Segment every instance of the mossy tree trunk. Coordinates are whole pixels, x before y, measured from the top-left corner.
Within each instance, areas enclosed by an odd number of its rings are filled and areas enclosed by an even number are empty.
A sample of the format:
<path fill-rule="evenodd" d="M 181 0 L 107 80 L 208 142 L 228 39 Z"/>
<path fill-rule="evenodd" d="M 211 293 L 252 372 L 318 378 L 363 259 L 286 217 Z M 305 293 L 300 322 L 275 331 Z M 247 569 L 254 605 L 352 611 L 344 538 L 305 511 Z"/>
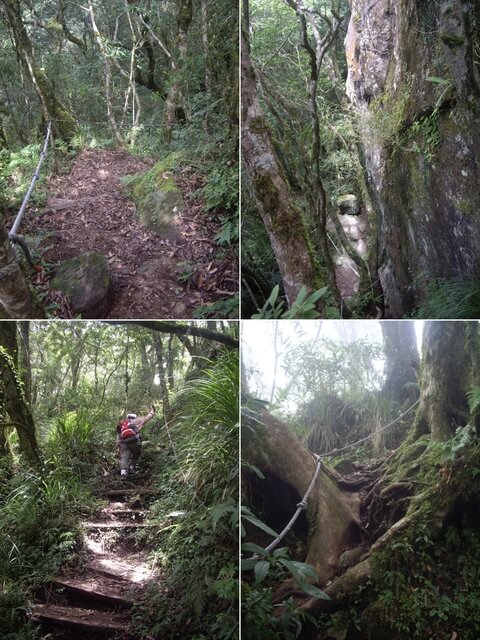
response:
<path fill-rule="evenodd" d="M 310 70 L 308 102 L 312 128 L 313 130 L 312 159 L 314 214 L 318 237 L 318 243 L 327 274 L 330 290 L 339 307 L 341 303 L 341 298 L 336 279 L 335 265 L 331 256 L 327 232 L 327 197 L 321 173 L 321 156 L 322 142 L 320 128 L 320 120 L 317 103 L 319 78 L 324 58 L 328 50 L 334 43 L 343 18 L 332 9 L 332 17 L 323 23 L 326 27 L 326 32 L 322 33 L 320 26 L 321 19 L 316 20 L 312 11 L 304 7 L 302 2 L 294 0 L 287 0 L 287 4 L 294 10 L 299 20 L 301 29 L 301 45 L 308 54 Z"/>
<path fill-rule="evenodd" d="M 24 389 L 25 399 L 30 407 L 32 404 L 32 376 L 30 354 L 30 321 L 22 321 L 17 323 L 18 330 L 19 344 L 18 367 L 21 373 Z"/>
<path fill-rule="evenodd" d="M 20 0 L 0 0 L 0 4 L 4 9 L 14 42 L 17 54 L 25 73 L 29 77 L 41 103 L 44 117 L 46 121 L 52 121 L 52 129 L 55 136 L 66 141 L 71 140 L 77 130 L 74 118 L 64 104 L 59 100 L 51 83 L 44 70 L 35 61 L 32 45 L 23 20 Z"/>
<path fill-rule="evenodd" d="M 17 331 L 16 322 L 0 322 L 0 380 L 3 386 L 3 396 L 5 400 L 5 410 L 18 435 L 20 450 L 28 464 L 34 467 L 39 467 L 41 463 L 39 449 L 36 438 L 35 426 L 31 410 L 26 401 L 20 374 L 17 365 L 18 359 Z"/>
<path fill-rule="evenodd" d="M 280 272 L 289 306 L 293 304 L 303 284 L 311 291 L 323 286 L 317 263 L 314 256 L 307 226 L 302 213 L 293 201 L 288 184 L 275 150 L 269 128 L 261 110 L 257 92 L 257 83 L 249 52 L 248 25 L 242 22 L 242 45 L 241 58 L 242 80 L 241 92 L 242 96 L 242 150 L 245 167 L 262 220 L 267 232 Z"/>
<path fill-rule="evenodd" d="M 466 394 L 470 387 L 479 383 L 478 359 L 480 355 L 478 331 L 478 322 L 435 321 L 426 323 L 423 336 L 421 377 L 420 382 L 420 403 L 414 425 L 416 436 L 430 433 L 435 441 L 445 441 L 451 438 L 459 426 L 464 426 L 471 418 Z"/>

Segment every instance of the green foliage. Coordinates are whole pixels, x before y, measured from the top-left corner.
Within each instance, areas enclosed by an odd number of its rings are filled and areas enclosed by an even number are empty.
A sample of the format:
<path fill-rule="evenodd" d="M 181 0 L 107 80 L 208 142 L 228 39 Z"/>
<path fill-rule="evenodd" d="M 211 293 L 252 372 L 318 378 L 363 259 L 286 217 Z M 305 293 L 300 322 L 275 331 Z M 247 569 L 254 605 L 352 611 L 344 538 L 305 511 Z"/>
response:
<path fill-rule="evenodd" d="M 207 502 L 220 502 L 235 495 L 238 484 L 238 450 L 239 374 L 238 355 L 236 351 L 230 351 L 221 355 L 218 361 L 212 363 L 200 378 L 194 380 L 183 388 L 177 396 L 177 402 L 181 402 L 182 412 L 178 419 L 182 428 L 188 430 L 188 440 L 181 444 L 178 452 L 182 457 L 187 480 L 192 483 L 195 492 L 192 496 L 192 500 L 200 499 Z"/>
<path fill-rule="evenodd" d="M 2 628 L 2 640 L 35 640 L 38 636 L 34 627 L 27 623 L 27 618 L 28 604 L 24 592 L 13 583 L 3 581 L 0 590 L 0 621 Z"/>
<path fill-rule="evenodd" d="M 469 278 L 454 278 L 450 279 L 439 279 L 430 286 L 425 301 L 420 304 L 414 315 L 418 318 L 443 319 L 474 319 L 479 317 L 480 309 L 480 284 L 477 279 Z"/>
<path fill-rule="evenodd" d="M 410 96 L 410 90 L 406 87 L 401 94 L 392 98 L 389 94 L 384 94 L 376 98 L 371 102 L 366 119 L 360 126 L 365 129 L 365 135 L 371 135 L 377 144 L 384 145 L 394 144 L 398 143 L 398 137 L 405 120 L 405 115 Z"/>
<path fill-rule="evenodd" d="M 329 599 L 327 595 L 313 584 L 318 578 L 315 569 L 307 564 L 291 560 L 287 548 L 279 548 L 268 554 L 264 548 L 252 543 L 243 543 L 242 548 L 243 554 L 252 553 L 256 555 L 242 559 L 242 637 L 247 640 L 276 639 L 293 640 L 299 636 L 306 621 L 315 627 L 315 620 L 297 608 L 293 598 L 274 603 L 273 598 L 274 586 L 286 579 L 294 578 L 301 592 L 320 599 Z M 263 530 L 266 525 L 256 518 L 254 524 Z M 277 607 L 282 610 L 281 616 L 273 615 Z"/>
<path fill-rule="evenodd" d="M 437 450 L 440 454 L 440 459 L 444 462 L 453 463 L 456 458 L 458 453 L 462 451 L 465 447 L 469 446 L 475 442 L 477 438 L 475 428 L 471 425 L 465 425 L 467 426 L 457 428 L 454 437 L 444 442 L 431 442 L 429 445 L 430 449 Z"/>
<path fill-rule="evenodd" d="M 468 401 L 469 406 L 469 410 L 471 414 L 477 414 L 480 408 L 480 386 L 473 386 L 466 393 Z"/>
<path fill-rule="evenodd" d="M 224 162 L 213 165 L 207 176 L 205 184 L 201 191 L 204 198 L 207 210 L 221 208 L 234 214 L 238 213 L 239 191 L 239 183 L 238 168 L 232 163 L 225 163 Z"/>
<path fill-rule="evenodd" d="M 24 471 L 17 472 L 8 482 L 2 482 L 0 489 L 0 572 L 3 581 L 0 596 L 0 619 L 2 623 L 2 636 L 11 640 L 29 640 L 36 637 L 33 630 L 26 622 L 27 594 L 46 582 L 64 563 L 74 562 L 81 543 L 81 538 L 78 523 L 81 513 L 86 514 L 93 510 L 94 502 L 77 475 L 69 467 L 58 462 L 47 461 L 43 477 Z"/>
<path fill-rule="evenodd" d="M 238 217 L 236 215 L 233 219 L 223 216 L 220 218 L 222 225 L 221 230 L 215 235 L 215 239 L 219 245 L 226 244 L 230 244 L 238 239 L 239 235 L 238 221 Z"/>
<path fill-rule="evenodd" d="M 321 315 L 316 306 L 320 299 L 324 299 L 328 297 L 328 287 L 324 287 L 309 294 L 306 287 L 302 286 L 297 296 L 290 309 L 285 310 L 285 301 L 279 297 L 279 286 L 276 285 L 268 298 L 262 308 L 258 313 L 252 315 L 252 319 L 292 319 L 299 318 L 306 319 L 319 318 Z M 324 314 L 328 318 L 338 317 L 338 312 L 332 307 L 326 307 Z"/>
<path fill-rule="evenodd" d="M 402 144 L 411 145 L 411 150 L 423 154 L 427 162 L 431 162 L 434 156 L 434 152 L 440 141 L 439 122 L 439 117 L 438 110 L 435 109 L 432 113 L 428 114 L 413 122 L 411 126 L 402 134 Z"/>
<path fill-rule="evenodd" d="M 41 144 L 31 144 L 18 151 L 12 151 L 0 150 L 0 205 L 9 208 L 18 208 L 21 204 L 31 183 L 38 160 L 41 148 Z M 44 177 L 48 171 L 47 166 L 44 165 L 38 182 L 29 202 L 38 204 L 42 202 L 45 196 L 42 187 Z"/>
<path fill-rule="evenodd" d="M 440 35 L 441 40 L 446 44 L 451 47 L 457 47 L 463 45 L 465 42 L 465 38 L 462 36 L 458 36 L 458 35 L 446 32 L 442 32 Z"/>
<path fill-rule="evenodd" d="M 196 309 L 193 315 L 196 318 L 230 318 L 234 319 L 238 318 L 239 296 L 236 294 L 227 298 L 219 300 L 212 304 L 199 307 Z"/>
<path fill-rule="evenodd" d="M 416 640 L 432 637 L 442 640 L 450 640 L 453 631 L 466 640 L 475 640 L 480 632 L 480 591 L 477 577 L 480 570 L 480 537 L 477 531 L 466 529 L 462 531 L 454 527 L 446 528 L 439 537 L 432 538 L 428 526 L 417 528 L 415 539 L 411 542 L 401 540 L 392 545 L 390 556 L 386 566 L 379 573 L 380 579 L 375 588 L 375 599 L 364 613 L 360 624 L 362 628 L 383 628 L 387 634 L 401 634 Z"/>

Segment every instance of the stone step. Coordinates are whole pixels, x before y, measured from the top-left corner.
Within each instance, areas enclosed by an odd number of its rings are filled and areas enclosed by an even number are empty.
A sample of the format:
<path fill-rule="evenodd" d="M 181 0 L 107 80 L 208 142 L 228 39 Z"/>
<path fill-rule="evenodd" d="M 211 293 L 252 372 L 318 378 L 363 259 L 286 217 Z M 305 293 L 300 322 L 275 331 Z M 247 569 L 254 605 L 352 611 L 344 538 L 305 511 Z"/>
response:
<path fill-rule="evenodd" d="M 108 636 L 112 636 L 118 633 L 125 632 L 128 626 L 128 622 L 113 614 L 90 609 L 85 609 L 47 604 L 36 604 L 32 606 L 31 620 L 35 623 L 40 623 L 49 626 L 62 627 L 79 631 L 87 631 L 93 634 L 100 634 Z"/>

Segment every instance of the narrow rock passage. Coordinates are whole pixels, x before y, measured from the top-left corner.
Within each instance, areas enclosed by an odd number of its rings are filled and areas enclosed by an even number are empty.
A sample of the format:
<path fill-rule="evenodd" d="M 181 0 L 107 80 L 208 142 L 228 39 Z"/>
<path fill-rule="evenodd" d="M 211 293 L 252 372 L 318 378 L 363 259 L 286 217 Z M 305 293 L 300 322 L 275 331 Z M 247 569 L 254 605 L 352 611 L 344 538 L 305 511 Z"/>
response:
<path fill-rule="evenodd" d="M 237 289 L 236 260 L 233 249 L 220 252 L 214 240 L 221 227 L 218 215 L 206 212 L 198 192 L 204 178 L 197 174 L 189 174 L 187 168 L 174 177 L 184 194 L 185 208 L 175 224 L 178 232 L 175 238 L 163 238 L 143 225 L 136 216 L 134 203 L 126 196 L 120 180 L 123 176 L 146 172 L 152 165 L 122 150 L 86 149 L 79 154 L 68 174 L 55 176 L 50 182 L 49 195 L 44 207 L 37 212 L 30 210 L 22 227 L 22 232 L 33 239 L 41 239 L 38 250 L 54 270 L 65 260 L 94 250 L 107 258 L 112 278 L 114 302 L 109 318 L 192 318 L 195 310 L 230 295 Z"/>
<path fill-rule="evenodd" d="M 117 489 L 104 493 L 110 502 L 96 514 L 94 521 L 83 522 L 84 544 L 87 551 L 85 569 L 81 574 L 62 573 L 54 578 L 49 589 L 40 594 L 32 608 L 31 619 L 53 633 L 55 638 L 62 640 L 84 639 L 94 640 L 98 638 L 113 637 L 135 640 L 138 636 L 131 624 L 129 610 L 137 600 L 148 581 L 157 577 L 146 559 L 147 551 L 138 548 L 134 543 L 134 539 L 140 528 L 149 526 L 144 520 L 148 510 L 146 506 L 153 492 L 145 487 L 134 487 L 130 482 L 128 487 Z"/>

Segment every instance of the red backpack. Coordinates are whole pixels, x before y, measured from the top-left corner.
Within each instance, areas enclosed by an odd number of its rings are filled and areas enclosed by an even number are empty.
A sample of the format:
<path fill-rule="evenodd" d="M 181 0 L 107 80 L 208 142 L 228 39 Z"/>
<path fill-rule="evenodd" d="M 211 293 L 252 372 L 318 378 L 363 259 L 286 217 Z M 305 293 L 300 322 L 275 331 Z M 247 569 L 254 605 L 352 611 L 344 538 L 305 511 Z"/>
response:
<path fill-rule="evenodd" d="M 123 441 L 133 437 L 138 436 L 135 425 L 129 420 L 127 419 L 120 422 L 120 437 Z"/>

